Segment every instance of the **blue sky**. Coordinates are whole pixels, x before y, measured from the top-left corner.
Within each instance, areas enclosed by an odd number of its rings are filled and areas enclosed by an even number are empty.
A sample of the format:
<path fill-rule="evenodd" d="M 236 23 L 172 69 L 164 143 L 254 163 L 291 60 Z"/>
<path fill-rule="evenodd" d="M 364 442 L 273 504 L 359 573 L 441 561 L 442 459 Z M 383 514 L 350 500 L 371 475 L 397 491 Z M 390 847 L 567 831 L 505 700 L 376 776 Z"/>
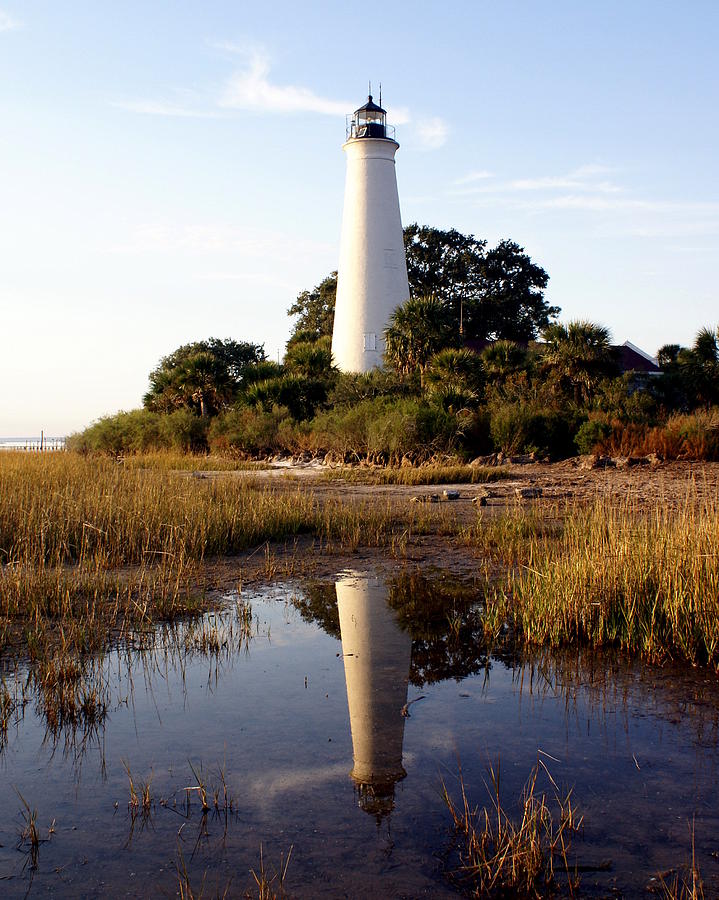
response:
<path fill-rule="evenodd" d="M 628 339 L 652 353 L 664 342 L 690 343 L 699 327 L 719 323 L 715 268 L 719 255 L 719 211 L 716 47 L 719 43 L 719 2 L 425 2 L 365 3 L 350 9 L 339 3 L 151 2 L 0 2 L 0 375 L 4 389 L 0 410 L 0 434 L 68 433 L 107 413 L 138 406 L 155 362 L 182 343 L 212 336 L 259 341 L 275 359 L 290 333 L 286 311 L 300 290 L 312 287 L 337 265 L 344 176 L 344 114 L 364 102 L 368 78 L 383 83 L 383 99 L 401 144 L 396 164 L 403 221 L 461 229 L 494 242 L 506 237 L 518 241 L 551 275 L 546 299 L 562 308 L 561 319 L 586 318 L 609 326 L 617 343 Z"/>

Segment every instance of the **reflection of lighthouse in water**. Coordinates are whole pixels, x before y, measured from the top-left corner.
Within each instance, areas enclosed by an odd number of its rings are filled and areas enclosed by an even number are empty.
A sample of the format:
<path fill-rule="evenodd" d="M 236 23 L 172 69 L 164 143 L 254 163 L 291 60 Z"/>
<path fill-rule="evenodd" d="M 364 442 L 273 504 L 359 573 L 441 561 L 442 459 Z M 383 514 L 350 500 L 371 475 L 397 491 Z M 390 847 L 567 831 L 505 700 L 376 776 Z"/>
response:
<path fill-rule="evenodd" d="M 393 810 L 395 784 L 407 775 L 401 763 L 405 720 L 402 713 L 406 704 L 411 655 L 411 636 L 400 628 L 386 600 L 387 592 L 384 582 L 380 579 L 350 574 L 337 581 L 336 587 L 354 758 L 354 765 L 351 775 L 358 789 L 360 805 L 366 811 L 380 818 Z"/>

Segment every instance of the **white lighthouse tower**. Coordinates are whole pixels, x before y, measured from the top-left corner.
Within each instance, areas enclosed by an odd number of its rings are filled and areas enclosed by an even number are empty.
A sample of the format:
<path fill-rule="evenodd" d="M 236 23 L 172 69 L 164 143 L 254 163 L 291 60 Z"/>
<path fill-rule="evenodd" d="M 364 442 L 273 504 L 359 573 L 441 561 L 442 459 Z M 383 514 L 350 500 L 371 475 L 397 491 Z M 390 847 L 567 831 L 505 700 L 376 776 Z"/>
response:
<path fill-rule="evenodd" d="M 386 124 L 386 111 L 374 102 L 370 93 L 367 103 L 355 111 L 347 127 L 347 139 L 342 148 L 348 155 L 332 351 L 335 365 L 342 371 L 365 373 L 382 364 L 385 346 L 384 332 L 395 309 L 409 298 L 409 292 L 394 157 L 399 145 L 394 138 L 394 128 Z"/>
<path fill-rule="evenodd" d="M 412 644 L 411 636 L 399 626 L 396 616 L 387 603 L 387 588 L 382 580 L 357 573 L 349 573 L 336 582 L 336 588 L 354 759 L 351 776 L 357 788 L 360 806 L 367 812 L 381 818 L 393 810 L 395 784 L 407 775 L 402 764 L 405 720 L 403 712 L 406 708 Z"/>

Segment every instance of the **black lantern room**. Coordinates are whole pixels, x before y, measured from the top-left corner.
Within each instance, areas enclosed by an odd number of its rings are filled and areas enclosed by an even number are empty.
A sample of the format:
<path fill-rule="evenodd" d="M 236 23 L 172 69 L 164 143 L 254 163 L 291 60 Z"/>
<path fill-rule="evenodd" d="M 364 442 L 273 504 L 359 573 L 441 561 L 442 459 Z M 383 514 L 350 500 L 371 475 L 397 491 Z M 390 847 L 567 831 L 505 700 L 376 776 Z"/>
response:
<path fill-rule="evenodd" d="M 347 126 L 347 139 L 376 138 L 394 140 L 394 128 L 386 123 L 386 112 L 381 106 L 374 103 L 371 93 L 366 103 L 354 112 L 350 121 Z"/>

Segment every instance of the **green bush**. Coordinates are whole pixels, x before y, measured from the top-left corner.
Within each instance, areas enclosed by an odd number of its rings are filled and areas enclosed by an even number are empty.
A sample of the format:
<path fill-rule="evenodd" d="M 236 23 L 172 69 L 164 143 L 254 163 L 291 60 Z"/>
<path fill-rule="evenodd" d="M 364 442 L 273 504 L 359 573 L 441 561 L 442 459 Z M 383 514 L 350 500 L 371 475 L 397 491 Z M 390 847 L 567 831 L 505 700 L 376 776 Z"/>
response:
<path fill-rule="evenodd" d="M 596 407 L 609 418 L 629 423 L 652 425 L 656 423 L 660 404 L 656 396 L 657 382 L 656 377 L 630 372 L 619 377 L 605 380 L 600 386 L 596 400 Z"/>
<path fill-rule="evenodd" d="M 328 397 L 328 405 L 332 407 L 345 406 L 355 404 L 361 401 L 381 397 L 396 397 L 412 395 L 419 395 L 419 385 L 413 386 L 408 379 L 401 379 L 393 370 L 376 368 L 366 373 L 338 373 L 333 388 Z"/>
<path fill-rule="evenodd" d="M 349 459 L 367 458 L 379 462 L 396 462 L 409 453 L 419 458 L 427 458 L 437 452 L 445 452 L 454 448 L 461 439 L 461 430 L 456 417 L 435 406 L 414 398 L 375 397 L 318 414 L 310 424 L 315 449 Z"/>
<path fill-rule="evenodd" d="M 267 455 L 286 450 L 278 435 L 280 427 L 290 419 L 289 411 L 285 407 L 275 406 L 269 411 L 259 408 L 246 407 L 230 411 L 214 419 L 209 431 L 208 440 L 212 452 L 236 455 Z"/>
<path fill-rule="evenodd" d="M 269 413 L 275 406 L 286 408 L 294 419 L 301 420 L 311 418 L 317 408 L 323 406 L 327 399 L 327 382 L 323 379 L 308 377 L 304 375 L 286 374 L 282 376 L 261 381 L 250 385 L 244 395 L 244 402 L 250 406 L 258 407 Z"/>
<path fill-rule="evenodd" d="M 167 447 L 183 452 L 201 452 L 207 450 L 207 436 L 209 425 L 207 419 L 203 419 L 194 414 L 188 409 L 180 409 L 168 415 L 160 416 L 160 434 Z"/>
<path fill-rule="evenodd" d="M 528 402 L 519 401 L 512 403 L 499 403 L 490 408 L 490 431 L 496 449 L 506 454 L 533 452 L 557 458 L 569 456 L 574 453 L 573 438 L 578 429 L 581 415 L 573 410 L 559 410 L 535 405 Z"/>
<path fill-rule="evenodd" d="M 122 411 L 114 415 L 101 418 L 83 431 L 69 436 L 67 443 L 68 449 L 86 453 L 101 453 L 114 454 L 142 452 L 165 449 L 170 446 L 169 440 L 163 432 L 162 423 L 163 418 L 161 414 L 139 409 L 126 412 Z"/>
<path fill-rule="evenodd" d="M 581 425 L 574 439 L 575 446 L 580 454 L 589 454 L 594 452 L 596 446 L 608 437 L 612 431 L 612 427 L 607 421 L 600 419 L 589 419 Z"/>

